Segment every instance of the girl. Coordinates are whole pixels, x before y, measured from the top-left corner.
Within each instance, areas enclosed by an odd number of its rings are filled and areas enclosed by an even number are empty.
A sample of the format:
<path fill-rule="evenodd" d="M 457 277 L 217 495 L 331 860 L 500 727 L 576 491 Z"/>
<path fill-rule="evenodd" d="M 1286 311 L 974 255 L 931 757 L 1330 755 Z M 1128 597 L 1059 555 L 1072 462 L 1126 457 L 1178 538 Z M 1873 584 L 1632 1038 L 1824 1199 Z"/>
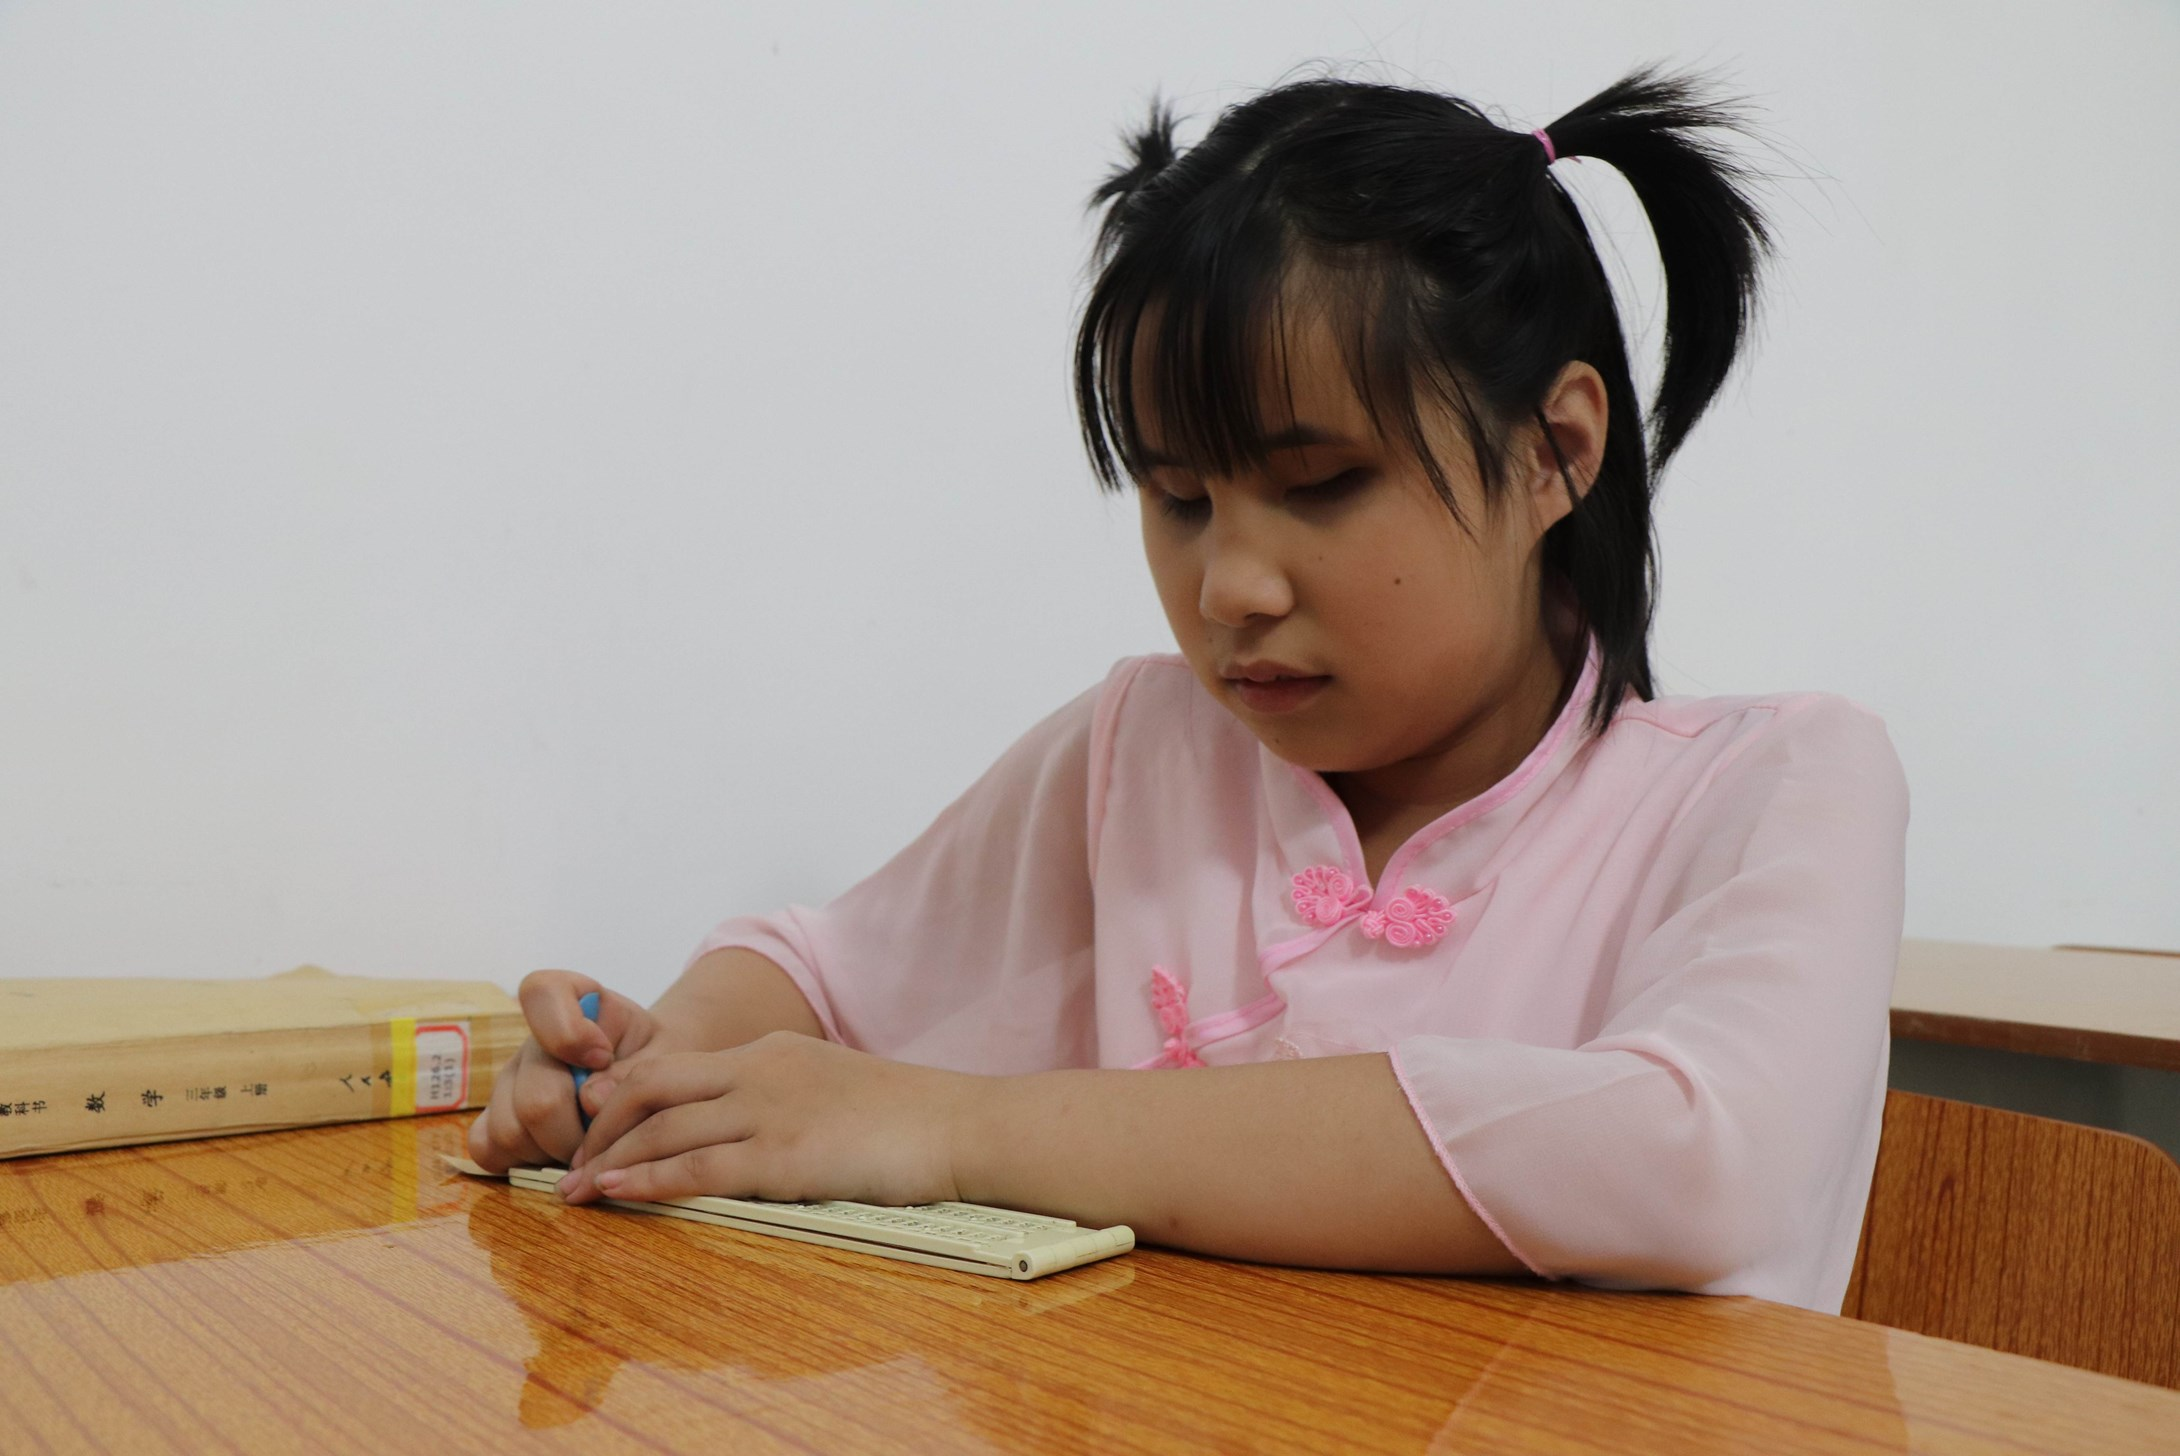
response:
<path fill-rule="evenodd" d="M 606 992 L 596 1025 L 577 1011 L 589 978 L 539 971 L 521 991 L 533 1033 L 470 1134 L 480 1164 L 569 1160 L 568 1200 L 719 1195 L 909 1203 L 955 1198 L 1131 1225 L 1142 1239 L 1230 1257 L 1359 1269 L 1534 1274 L 1606 1285 L 1746 1293 L 1836 1311 L 1846 1285 L 1874 1161 L 1887 1062 L 1887 1008 L 1902 922 L 1905 783 L 1881 721 L 1836 695 L 1656 698 L 1646 651 L 1655 590 L 1650 500 L 1657 475 L 1720 386 L 1745 332 L 1768 234 L 1714 133 L 1737 119 L 1686 81 L 1640 71 L 1535 133 L 1502 129 L 1458 98 L 1329 78 L 1284 85 L 1232 109 L 1184 156 L 1161 106 L 1092 203 L 1107 205 L 1074 367 L 1085 436 L 1100 481 L 1138 488 L 1146 557 L 1181 653 L 1132 659 L 1032 729 L 914 843 L 829 904 L 725 921 L 652 1010 Z M 1653 224 L 1667 284 L 1663 373 L 1644 428 L 1605 271 L 1553 167 L 1576 156 L 1618 167 Z"/>

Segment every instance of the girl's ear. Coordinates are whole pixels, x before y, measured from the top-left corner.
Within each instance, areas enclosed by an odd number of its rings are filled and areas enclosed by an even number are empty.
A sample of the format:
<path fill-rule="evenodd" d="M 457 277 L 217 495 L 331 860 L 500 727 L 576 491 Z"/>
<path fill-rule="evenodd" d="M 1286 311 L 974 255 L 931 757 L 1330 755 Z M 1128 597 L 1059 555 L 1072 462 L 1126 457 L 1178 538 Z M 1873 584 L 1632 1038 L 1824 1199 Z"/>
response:
<path fill-rule="evenodd" d="M 1539 538 L 1572 510 L 1577 497 L 1586 492 L 1596 476 L 1602 457 L 1608 418 L 1608 400 L 1601 374 L 1589 364 L 1578 359 L 1564 366 L 1540 404 L 1541 428 L 1533 419 L 1530 430 L 1522 431 L 1523 453 L 1517 463 L 1533 517 L 1535 538 Z"/>

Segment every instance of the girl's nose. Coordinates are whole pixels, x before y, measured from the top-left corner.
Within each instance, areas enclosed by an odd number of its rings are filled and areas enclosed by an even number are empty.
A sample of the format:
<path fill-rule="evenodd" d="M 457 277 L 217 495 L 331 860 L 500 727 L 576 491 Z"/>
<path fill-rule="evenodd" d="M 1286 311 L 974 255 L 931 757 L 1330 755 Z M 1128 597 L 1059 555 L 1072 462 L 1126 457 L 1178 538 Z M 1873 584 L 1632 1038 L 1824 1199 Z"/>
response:
<path fill-rule="evenodd" d="M 1281 618 L 1293 609 L 1293 587 L 1276 557 L 1261 545 L 1214 524 L 1204 537 L 1203 571 L 1199 608 L 1205 619 L 1236 629 L 1257 617 Z"/>

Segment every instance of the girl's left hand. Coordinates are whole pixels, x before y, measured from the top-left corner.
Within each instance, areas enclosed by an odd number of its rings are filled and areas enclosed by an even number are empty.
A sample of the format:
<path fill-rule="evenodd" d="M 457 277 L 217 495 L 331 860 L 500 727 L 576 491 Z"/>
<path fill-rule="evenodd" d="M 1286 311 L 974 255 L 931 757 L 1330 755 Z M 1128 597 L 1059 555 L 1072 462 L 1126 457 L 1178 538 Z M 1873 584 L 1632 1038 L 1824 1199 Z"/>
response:
<path fill-rule="evenodd" d="M 592 1078 L 611 1082 L 558 1190 L 570 1204 L 604 1197 L 644 1202 L 703 1195 L 794 1201 L 839 1199 L 902 1207 L 958 1198 L 952 1155 L 954 1131 L 979 1077 L 895 1062 L 792 1032 L 774 1032 L 746 1045 L 718 1052 L 666 1054 Z"/>

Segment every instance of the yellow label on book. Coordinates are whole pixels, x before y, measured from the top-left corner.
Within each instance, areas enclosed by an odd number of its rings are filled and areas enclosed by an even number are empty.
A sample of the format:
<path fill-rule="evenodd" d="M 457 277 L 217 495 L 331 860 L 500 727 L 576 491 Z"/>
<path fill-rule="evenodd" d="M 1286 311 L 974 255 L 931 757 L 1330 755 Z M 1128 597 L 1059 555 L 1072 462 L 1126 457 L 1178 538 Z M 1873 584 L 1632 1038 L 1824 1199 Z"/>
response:
<path fill-rule="evenodd" d="M 391 1095 L 390 1116 L 405 1117 L 415 1114 L 415 1020 L 407 1018 L 395 1018 L 390 1023 Z"/>
<path fill-rule="evenodd" d="M 397 1117 L 463 1108 L 468 1101 L 471 1045 L 468 1021 L 420 1022 L 397 1017 L 389 1022 L 391 1089 L 390 1115 Z"/>

